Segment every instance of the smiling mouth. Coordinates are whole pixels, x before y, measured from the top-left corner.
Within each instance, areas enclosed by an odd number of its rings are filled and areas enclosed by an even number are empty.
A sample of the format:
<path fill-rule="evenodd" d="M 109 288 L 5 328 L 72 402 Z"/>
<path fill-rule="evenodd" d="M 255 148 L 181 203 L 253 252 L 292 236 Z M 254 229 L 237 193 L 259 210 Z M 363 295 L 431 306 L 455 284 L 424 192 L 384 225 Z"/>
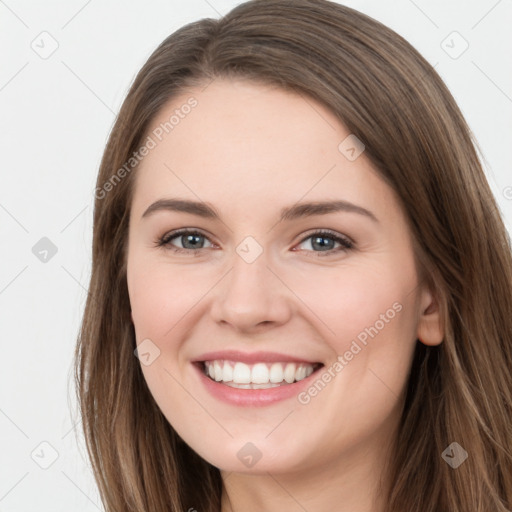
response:
<path fill-rule="evenodd" d="M 207 377 L 216 382 L 231 387 L 241 389 L 265 389 L 289 385 L 300 381 L 308 377 L 322 367 L 323 363 L 312 363 L 277 362 L 271 363 L 260 362 L 253 364 L 247 364 L 239 361 L 223 360 L 214 360 L 210 361 L 204 361 L 199 363 L 203 372 Z"/>

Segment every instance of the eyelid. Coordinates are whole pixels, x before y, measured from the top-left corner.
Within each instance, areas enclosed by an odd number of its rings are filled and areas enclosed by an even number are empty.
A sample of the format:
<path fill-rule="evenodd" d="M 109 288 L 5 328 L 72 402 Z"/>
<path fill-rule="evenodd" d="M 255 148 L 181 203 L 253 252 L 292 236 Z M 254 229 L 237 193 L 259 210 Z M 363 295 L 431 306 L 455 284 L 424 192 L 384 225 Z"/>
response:
<path fill-rule="evenodd" d="M 315 234 L 325 235 L 329 235 L 334 238 L 338 238 L 352 245 L 355 245 L 355 242 L 349 237 L 343 234 L 333 230 L 326 228 L 317 228 L 309 231 L 302 235 L 302 240 L 298 243 L 301 243 Z"/>

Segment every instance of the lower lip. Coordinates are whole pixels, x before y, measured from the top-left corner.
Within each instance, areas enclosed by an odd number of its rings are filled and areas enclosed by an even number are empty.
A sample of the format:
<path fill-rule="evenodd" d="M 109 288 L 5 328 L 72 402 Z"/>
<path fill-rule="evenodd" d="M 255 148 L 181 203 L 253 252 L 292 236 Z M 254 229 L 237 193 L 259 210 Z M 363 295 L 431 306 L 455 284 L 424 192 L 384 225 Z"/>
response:
<path fill-rule="evenodd" d="M 202 364 L 193 364 L 201 380 L 208 391 L 216 398 L 231 405 L 244 406 L 264 406 L 296 396 L 316 377 L 318 372 L 323 366 L 314 371 L 311 375 L 297 382 L 290 384 L 286 384 L 266 389 L 242 389 L 231 387 L 213 380 L 205 375 Z"/>

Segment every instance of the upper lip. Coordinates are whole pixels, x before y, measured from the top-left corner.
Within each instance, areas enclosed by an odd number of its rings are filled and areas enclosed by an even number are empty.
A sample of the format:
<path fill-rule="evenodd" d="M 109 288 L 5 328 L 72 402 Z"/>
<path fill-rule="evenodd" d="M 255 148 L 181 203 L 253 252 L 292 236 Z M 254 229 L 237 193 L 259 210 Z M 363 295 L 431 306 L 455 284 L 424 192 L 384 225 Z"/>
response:
<path fill-rule="evenodd" d="M 310 364 L 315 364 L 320 362 L 298 357 L 275 352 L 271 352 L 261 351 L 248 353 L 237 350 L 224 350 L 222 351 L 208 352 L 194 359 L 193 362 L 200 362 L 218 360 L 228 360 L 236 362 L 242 362 L 247 364 L 251 364 L 261 362 L 292 362 Z"/>

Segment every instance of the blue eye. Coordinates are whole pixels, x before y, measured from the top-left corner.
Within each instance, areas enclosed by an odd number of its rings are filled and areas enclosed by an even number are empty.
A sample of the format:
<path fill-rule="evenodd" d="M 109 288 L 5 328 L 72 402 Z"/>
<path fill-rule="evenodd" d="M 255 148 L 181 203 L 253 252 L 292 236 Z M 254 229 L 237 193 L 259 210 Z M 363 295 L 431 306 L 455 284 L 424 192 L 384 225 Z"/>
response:
<path fill-rule="evenodd" d="M 341 251 L 347 251 L 353 248 L 353 243 L 347 238 L 341 236 L 334 232 L 327 230 L 316 232 L 302 240 L 301 245 L 307 241 L 311 240 L 310 244 L 312 248 L 318 247 L 319 251 L 312 251 L 320 253 L 316 256 L 332 255 L 333 253 L 337 253 Z M 334 244 L 338 244 L 341 246 L 334 249 Z"/>
<path fill-rule="evenodd" d="M 176 253 L 194 253 L 198 255 L 200 249 L 208 248 L 204 244 L 205 240 L 212 245 L 207 236 L 196 230 L 184 229 L 171 232 L 158 239 L 156 243 L 157 247 L 164 247 Z M 343 251 L 347 251 L 354 247 L 352 242 L 347 238 L 343 237 L 332 231 L 328 230 L 322 230 L 311 234 L 302 240 L 299 245 L 303 245 L 306 241 L 311 240 L 310 244 L 314 251 L 307 251 L 317 253 L 316 256 L 326 256 Z M 180 241 L 182 247 L 177 247 L 172 241 L 176 239 Z M 336 243 L 340 246 L 335 247 Z"/>
<path fill-rule="evenodd" d="M 202 244 L 200 239 L 208 240 L 206 236 L 197 231 L 184 229 L 176 231 L 167 234 L 158 241 L 157 245 L 167 247 L 171 250 L 177 252 L 191 252 L 189 251 L 197 252 L 196 249 L 204 249 L 204 241 Z M 170 243 L 175 239 L 179 239 L 183 247 L 177 247 Z"/>

